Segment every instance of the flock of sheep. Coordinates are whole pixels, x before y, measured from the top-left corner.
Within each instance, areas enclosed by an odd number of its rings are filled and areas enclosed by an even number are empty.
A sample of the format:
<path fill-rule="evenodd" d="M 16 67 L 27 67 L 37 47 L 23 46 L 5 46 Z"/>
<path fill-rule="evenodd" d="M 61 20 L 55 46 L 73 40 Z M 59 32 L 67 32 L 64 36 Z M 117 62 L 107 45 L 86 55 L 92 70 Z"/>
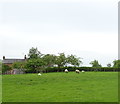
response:
<path fill-rule="evenodd" d="M 79 74 L 81 72 L 77 69 L 74 71 Z M 63 72 L 68 73 L 69 72 L 68 69 L 64 69 L 66 70 Z M 40 76 L 43 74 L 39 73 L 37 74 Z M 84 70 L 80 71 L 84 73 L 85 71 Z"/>
<path fill-rule="evenodd" d="M 79 74 L 80 72 L 77 68 L 75 71 L 75 72 Z M 65 73 L 68 73 L 68 71 L 69 70 L 65 69 Z M 86 72 L 83 70 L 82 70 L 81 72 Z"/>

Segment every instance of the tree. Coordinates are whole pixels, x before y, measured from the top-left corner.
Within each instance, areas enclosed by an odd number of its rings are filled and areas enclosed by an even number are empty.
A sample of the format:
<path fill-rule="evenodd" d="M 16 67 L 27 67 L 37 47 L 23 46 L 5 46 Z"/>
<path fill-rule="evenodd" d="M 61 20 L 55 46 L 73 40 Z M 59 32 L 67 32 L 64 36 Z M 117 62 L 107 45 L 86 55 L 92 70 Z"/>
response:
<path fill-rule="evenodd" d="M 13 69 L 9 66 L 4 64 L 2 64 L 2 72 L 3 74 L 8 71 Z"/>
<path fill-rule="evenodd" d="M 40 58 L 36 59 L 29 59 L 26 64 L 26 69 L 31 71 L 34 72 L 39 72 L 43 71 L 43 69 L 45 65 L 44 61 Z"/>
<path fill-rule="evenodd" d="M 25 71 L 25 68 L 26 62 L 14 62 L 12 66 L 13 68 L 23 70 L 21 71 Z"/>
<path fill-rule="evenodd" d="M 2 61 L 0 59 L 0 76 L 2 73 Z"/>
<path fill-rule="evenodd" d="M 111 63 L 109 63 L 108 62 L 107 67 L 111 67 Z"/>
<path fill-rule="evenodd" d="M 42 58 L 45 63 L 45 66 L 48 67 L 53 67 L 55 64 L 56 60 L 56 56 L 51 54 L 47 54 L 42 57 Z"/>
<path fill-rule="evenodd" d="M 78 66 L 83 62 L 79 60 L 81 59 L 79 57 L 75 57 L 77 56 L 70 54 L 72 55 L 68 55 L 67 58 L 67 63 L 75 66 L 75 67 Z"/>
<path fill-rule="evenodd" d="M 99 65 L 99 62 L 96 60 L 92 61 L 89 63 L 93 66 L 91 67 L 102 67 L 100 63 Z"/>
<path fill-rule="evenodd" d="M 114 60 L 113 63 L 113 67 L 120 68 L 120 60 Z"/>
<path fill-rule="evenodd" d="M 59 53 L 59 56 L 56 57 L 56 62 L 54 63 L 58 65 L 58 67 L 65 67 L 63 66 L 67 63 L 67 59 L 64 53 Z"/>
<path fill-rule="evenodd" d="M 30 58 L 28 59 L 36 59 L 42 56 L 42 54 L 40 53 L 41 52 L 37 50 L 39 49 L 32 47 L 29 51 L 28 57 Z"/>

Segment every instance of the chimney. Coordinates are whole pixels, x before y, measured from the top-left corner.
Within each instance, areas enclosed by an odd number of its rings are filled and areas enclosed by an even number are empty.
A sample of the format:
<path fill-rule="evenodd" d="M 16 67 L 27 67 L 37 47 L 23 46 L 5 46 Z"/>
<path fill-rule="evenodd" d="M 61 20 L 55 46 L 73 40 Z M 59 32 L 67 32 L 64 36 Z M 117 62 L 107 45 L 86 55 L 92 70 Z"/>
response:
<path fill-rule="evenodd" d="M 3 56 L 3 61 L 5 58 L 5 56 Z"/>
<path fill-rule="evenodd" d="M 27 59 L 25 54 L 24 59 Z"/>

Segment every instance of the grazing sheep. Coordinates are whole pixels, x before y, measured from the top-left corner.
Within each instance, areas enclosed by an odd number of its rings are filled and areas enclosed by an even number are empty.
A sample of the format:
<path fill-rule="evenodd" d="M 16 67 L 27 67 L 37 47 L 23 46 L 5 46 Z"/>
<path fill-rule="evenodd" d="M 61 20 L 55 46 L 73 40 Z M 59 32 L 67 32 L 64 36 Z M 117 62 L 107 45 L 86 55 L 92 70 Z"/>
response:
<path fill-rule="evenodd" d="M 68 71 L 69 70 L 65 69 L 65 73 L 68 73 Z"/>
<path fill-rule="evenodd" d="M 82 70 L 83 73 L 86 71 Z"/>
<path fill-rule="evenodd" d="M 77 69 L 74 71 L 79 74 L 81 72 Z"/>
<path fill-rule="evenodd" d="M 38 76 L 41 76 L 43 74 L 39 73 L 38 72 Z"/>

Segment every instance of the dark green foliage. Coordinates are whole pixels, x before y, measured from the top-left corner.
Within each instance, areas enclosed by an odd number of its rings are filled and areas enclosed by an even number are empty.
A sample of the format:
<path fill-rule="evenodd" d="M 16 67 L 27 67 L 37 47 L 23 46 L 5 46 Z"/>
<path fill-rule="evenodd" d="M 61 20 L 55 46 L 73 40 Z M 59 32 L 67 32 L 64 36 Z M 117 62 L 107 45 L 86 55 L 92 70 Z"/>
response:
<path fill-rule="evenodd" d="M 2 63 L 0 59 L 0 76 L 2 73 Z"/>
<path fill-rule="evenodd" d="M 28 69 L 27 72 L 34 72 L 42 69 L 44 72 L 45 70 L 43 70 L 43 69 L 47 68 L 46 69 L 53 67 L 55 67 L 55 71 L 56 69 L 55 65 L 56 66 L 58 66 L 57 71 L 62 71 L 61 67 L 64 67 L 68 65 L 69 64 L 75 66 L 79 66 L 81 62 L 80 59 L 81 58 L 78 58 L 74 55 L 69 55 L 66 57 L 64 53 L 59 53 L 59 54 L 58 56 L 51 54 L 46 54 L 44 55 L 39 52 L 37 48 L 33 48 L 33 47 L 29 50 L 28 59 L 26 65 L 27 67 L 26 68 Z M 47 69 L 46 71 L 47 72 Z"/>
<path fill-rule="evenodd" d="M 36 59 L 40 57 L 41 57 L 42 53 L 41 55 L 40 50 L 39 52 L 37 48 L 32 47 L 29 51 L 28 57 L 30 58 L 28 59 Z"/>
<path fill-rule="evenodd" d="M 16 69 L 20 70 L 19 69 L 24 72 L 25 72 L 26 68 L 26 61 L 24 62 L 17 62 L 13 63 L 12 68 Z"/>
<path fill-rule="evenodd" d="M 59 66 L 57 67 L 62 67 L 66 65 L 67 61 L 67 59 L 64 53 L 59 53 L 59 56 L 56 57 L 56 62 L 55 63 Z"/>
<path fill-rule="evenodd" d="M 74 70 L 79 69 L 80 71 L 84 70 L 85 71 L 119 71 L 118 67 L 120 67 L 120 60 L 116 60 L 113 62 L 114 64 L 113 68 L 109 67 L 111 66 L 111 64 L 107 64 L 108 67 L 102 67 L 97 60 L 95 60 L 89 63 L 93 66 L 91 67 L 79 67 L 82 62 L 79 57 L 76 56 L 71 54 L 71 55 L 66 56 L 65 53 L 59 53 L 59 55 L 58 56 L 51 54 L 46 54 L 44 55 L 39 52 L 37 48 L 33 48 L 33 47 L 29 50 L 28 59 L 24 62 L 17 62 L 13 64 L 13 68 L 22 69 L 26 69 L 25 72 L 28 73 L 45 72 L 63 72 L 66 68 L 70 71 L 76 71 Z M 67 66 L 71 65 L 74 67 L 69 67 Z"/>
<path fill-rule="evenodd" d="M 111 63 L 109 63 L 108 62 L 107 67 L 111 67 Z"/>
<path fill-rule="evenodd" d="M 56 59 L 57 57 L 55 55 L 49 54 L 47 54 L 43 56 L 42 59 L 44 62 L 46 67 L 53 67 L 55 65 Z"/>
<path fill-rule="evenodd" d="M 4 73 L 12 69 L 10 66 L 3 64 L 2 65 L 2 74 L 6 74 Z"/>
<path fill-rule="evenodd" d="M 12 67 L 16 69 L 24 69 L 25 67 L 26 62 L 16 62 L 14 63 L 13 63 Z"/>
<path fill-rule="evenodd" d="M 79 66 L 79 65 L 83 62 L 79 60 L 81 59 L 76 56 L 71 54 L 72 55 L 68 55 L 67 58 L 64 53 L 60 53 L 59 56 L 56 56 L 56 62 L 55 62 L 58 66 L 60 70 L 60 67 L 64 67 L 68 65 L 69 63 L 69 65 L 73 65 L 75 67 Z"/>
<path fill-rule="evenodd" d="M 114 60 L 113 63 L 114 64 L 113 67 L 120 68 L 120 60 Z"/>
<path fill-rule="evenodd" d="M 77 67 L 83 62 L 79 60 L 81 59 L 76 56 L 71 54 L 72 55 L 68 55 L 67 59 L 67 63 L 75 66 L 76 67 Z"/>
<path fill-rule="evenodd" d="M 30 59 L 26 62 L 26 66 L 25 66 L 28 72 L 30 71 L 31 72 L 39 72 L 43 71 L 43 68 L 45 65 L 44 61 L 40 58 L 36 59 Z"/>
<path fill-rule="evenodd" d="M 89 63 L 93 66 L 91 67 L 102 67 L 97 60 L 95 60 Z"/>
<path fill-rule="evenodd" d="M 58 71 L 62 72 L 66 69 L 68 69 L 68 71 L 75 71 L 77 69 L 81 71 L 83 70 L 86 71 L 97 71 L 104 72 L 102 71 L 107 72 L 119 71 L 119 69 L 117 68 L 109 67 L 111 68 L 107 67 L 47 67 L 49 68 L 45 68 L 44 71 L 45 72 L 58 72 Z"/>

